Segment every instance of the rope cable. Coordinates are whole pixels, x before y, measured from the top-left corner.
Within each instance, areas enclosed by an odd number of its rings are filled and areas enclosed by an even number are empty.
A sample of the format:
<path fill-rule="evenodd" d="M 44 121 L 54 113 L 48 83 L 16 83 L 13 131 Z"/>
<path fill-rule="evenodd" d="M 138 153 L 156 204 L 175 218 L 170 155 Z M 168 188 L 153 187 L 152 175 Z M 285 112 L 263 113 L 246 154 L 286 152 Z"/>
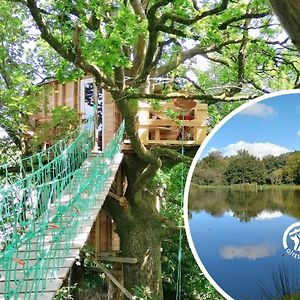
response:
<path fill-rule="evenodd" d="M 180 223 L 178 249 L 178 253 L 177 258 L 178 262 L 177 271 L 176 294 L 176 300 L 180 300 L 181 298 L 181 289 L 182 271 L 181 267 L 182 263 L 182 249 L 183 229 L 182 218 L 183 208 L 184 178 L 184 163 L 181 163 L 181 174 L 180 195 L 180 213 L 181 211 L 180 219 Z M 184 111 L 182 111 L 182 116 L 181 137 L 181 154 L 184 155 L 184 148 L 185 134 L 184 119 L 185 121 L 184 115 Z"/>

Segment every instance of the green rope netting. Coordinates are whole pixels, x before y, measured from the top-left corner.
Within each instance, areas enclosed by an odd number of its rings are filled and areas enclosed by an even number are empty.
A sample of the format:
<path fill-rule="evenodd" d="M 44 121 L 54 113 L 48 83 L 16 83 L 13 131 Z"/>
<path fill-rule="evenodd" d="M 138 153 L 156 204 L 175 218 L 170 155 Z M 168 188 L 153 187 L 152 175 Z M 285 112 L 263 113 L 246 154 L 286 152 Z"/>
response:
<path fill-rule="evenodd" d="M 50 278 L 57 277 L 58 270 L 64 263 L 67 256 L 70 252 L 70 247 L 79 229 L 84 222 L 89 219 L 91 210 L 97 203 L 97 197 L 103 189 L 106 181 L 110 174 L 109 165 L 115 154 L 119 152 L 124 130 L 124 124 L 121 125 L 117 133 L 100 154 L 94 157 L 89 157 L 93 144 L 93 121 L 90 120 L 62 141 L 48 149 L 20 162 L 20 172 L 26 175 L 15 181 L 11 181 L 12 176 L 6 174 L 6 183 L 0 189 L 0 294 L 4 294 L 5 299 L 38 299 Z"/>
<path fill-rule="evenodd" d="M 84 124 L 71 132 L 68 136 L 51 146 L 42 151 L 35 153 L 32 155 L 25 158 L 19 160 L 13 163 L 9 163 L 0 165 L 0 182 L 2 185 L 9 184 L 27 175 L 28 174 L 33 173 L 38 169 L 40 169 L 43 165 L 48 164 L 60 154 L 68 149 L 73 146 L 73 142 L 80 136 L 88 129 L 92 132 L 93 127 L 93 117 L 86 120 Z M 14 172 L 11 172 L 11 169 L 14 169 Z"/>

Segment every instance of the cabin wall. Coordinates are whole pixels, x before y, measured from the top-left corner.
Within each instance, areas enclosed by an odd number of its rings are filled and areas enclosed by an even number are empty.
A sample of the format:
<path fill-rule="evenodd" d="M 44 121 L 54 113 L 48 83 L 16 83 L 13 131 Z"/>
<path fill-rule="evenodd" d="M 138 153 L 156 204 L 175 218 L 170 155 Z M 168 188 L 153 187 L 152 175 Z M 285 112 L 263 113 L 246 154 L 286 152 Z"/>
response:
<path fill-rule="evenodd" d="M 80 97 L 81 93 L 80 86 L 80 81 L 75 81 L 62 84 L 57 81 L 52 81 L 52 82 L 44 84 L 42 90 L 38 96 L 40 98 L 41 106 L 41 111 L 34 116 L 34 125 L 37 126 L 41 122 L 49 121 L 51 118 L 51 111 L 58 106 L 62 105 L 71 107 L 78 111 L 79 119 L 84 119 L 84 114 L 82 110 Z M 106 91 L 104 91 L 103 116 L 103 124 L 104 128 L 103 137 L 103 145 L 106 145 L 113 136 L 120 124 L 120 115 L 112 98 L 110 94 Z M 87 79 L 88 77 L 83 78 Z"/>
<path fill-rule="evenodd" d="M 116 232 L 115 233 L 116 228 L 115 224 L 110 217 L 101 211 L 98 216 L 96 221 L 93 226 L 91 230 L 89 238 L 87 243 L 94 248 L 96 253 L 105 252 L 105 253 L 116 252 L 120 251 L 120 240 Z"/>
<path fill-rule="evenodd" d="M 51 115 L 51 111 L 58 106 L 62 105 L 64 106 L 68 106 L 75 109 L 81 114 L 80 109 L 79 87 L 79 83 L 77 81 L 61 84 L 56 81 L 52 81 L 52 82 L 44 84 L 42 90 L 37 96 L 40 100 L 41 106 L 41 111 L 35 115 L 35 121 L 36 123 L 49 120 Z"/>
<path fill-rule="evenodd" d="M 116 107 L 112 97 L 109 92 L 104 91 L 104 108 L 103 112 L 104 116 L 103 120 L 104 126 L 104 130 L 103 137 L 104 145 L 106 145 L 113 136 L 117 129 L 118 128 L 116 122 Z"/>

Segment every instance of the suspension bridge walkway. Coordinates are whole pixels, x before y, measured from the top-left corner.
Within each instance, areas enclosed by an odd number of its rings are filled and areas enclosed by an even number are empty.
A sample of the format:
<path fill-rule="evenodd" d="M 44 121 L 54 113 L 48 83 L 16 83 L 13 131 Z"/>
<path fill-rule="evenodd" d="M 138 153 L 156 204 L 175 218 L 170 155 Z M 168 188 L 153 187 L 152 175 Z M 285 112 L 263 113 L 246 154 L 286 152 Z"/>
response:
<path fill-rule="evenodd" d="M 108 193 L 122 158 L 120 151 L 125 124 L 121 125 L 118 131 L 102 152 L 98 154 L 92 154 L 93 142 L 93 123 L 92 119 L 49 148 L 25 159 L 19 161 L 19 174 L 11 173 L 9 165 L 0 166 L 2 177 L 2 184 L 0 188 L 0 299 L 52 299 L 62 284 L 81 249 L 87 239 L 92 226 Z"/>

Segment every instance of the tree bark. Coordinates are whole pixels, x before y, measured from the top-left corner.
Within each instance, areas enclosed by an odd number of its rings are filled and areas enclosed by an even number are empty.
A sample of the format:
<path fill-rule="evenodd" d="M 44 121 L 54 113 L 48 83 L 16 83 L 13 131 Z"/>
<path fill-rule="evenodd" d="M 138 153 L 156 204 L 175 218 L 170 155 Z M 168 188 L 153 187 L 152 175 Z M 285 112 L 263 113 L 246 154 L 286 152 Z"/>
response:
<path fill-rule="evenodd" d="M 299 51 L 300 51 L 300 17 L 299 19 L 300 11 L 300 0 L 269 0 L 270 3 L 275 13 L 279 19 L 281 23 L 287 32 L 292 41 Z"/>
<path fill-rule="evenodd" d="M 137 258 L 137 264 L 124 264 L 124 286 L 134 293 L 133 288 L 135 287 L 143 289 L 145 296 L 147 296 L 151 299 L 163 299 L 162 294 L 161 256 L 161 245 L 160 230 L 152 219 L 155 219 L 154 213 L 150 207 L 138 205 L 138 206 L 133 209 L 131 208 L 130 220 L 127 219 L 126 223 L 121 226 L 116 226 L 120 237 L 122 254 L 123 256 Z"/>
<path fill-rule="evenodd" d="M 154 182 L 153 177 L 149 179 L 145 185 L 137 190 L 133 188 L 135 181 L 146 168 L 136 155 L 131 154 L 127 154 L 125 160 L 125 169 L 128 185 L 125 194 L 127 201 L 127 205 L 120 207 L 116 200 L 111 199 L 107 199 L 104 205 L 104 209 L 111 215 L 116 225 L 116 230 L 120 238 L 122 256 L 136 258 L 138 262 L 135 264 L 123 264 L 124 276 L 124 285 L 132 294 L 136 294 L 136 288 L 143 292 L 145 299 L 159 300 L 163 299 L 162 290 L 161 257 L 161 244 L 164 230 L 162 222 L 162 218 L 156 208 L 156 185 Z"/>

